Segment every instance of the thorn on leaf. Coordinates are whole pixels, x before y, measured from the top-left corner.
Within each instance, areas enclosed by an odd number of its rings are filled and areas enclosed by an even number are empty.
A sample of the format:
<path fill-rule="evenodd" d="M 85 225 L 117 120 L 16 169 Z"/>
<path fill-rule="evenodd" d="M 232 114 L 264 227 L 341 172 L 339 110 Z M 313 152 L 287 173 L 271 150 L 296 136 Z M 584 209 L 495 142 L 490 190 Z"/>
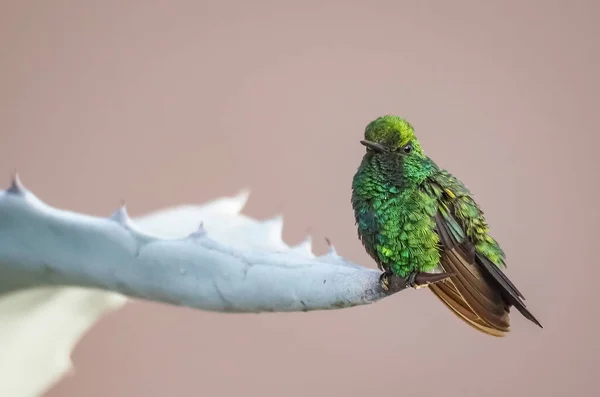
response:
<path fill-rule="evenodd" d="M 20 195 L 24 193 L 25 190 L 22 183 L 21 182 L 18 173 L 15 171 L 12 178 L 11 185 L 7 191 L 8 193 Z"/>

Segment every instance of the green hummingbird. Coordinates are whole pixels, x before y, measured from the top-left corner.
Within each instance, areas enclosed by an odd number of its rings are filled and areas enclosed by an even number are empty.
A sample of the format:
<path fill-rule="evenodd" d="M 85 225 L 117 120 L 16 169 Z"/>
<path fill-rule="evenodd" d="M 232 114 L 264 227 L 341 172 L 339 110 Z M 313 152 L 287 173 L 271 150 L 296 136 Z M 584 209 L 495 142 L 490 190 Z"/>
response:
<path fill-rule="evenodd" d="M 426 286 L 457 316 L 479 331 L 495 336 L 504 336 L 510 329 L 509 310 L 514 305 L 525 317 L 541 327 L 540 323 L 526 307 L 523 296 L 501 269 L 506 268 L 504 251 L 489 233 L 489 228 L 483 213 L 466 186 L 447 171 L 438 167 L 424 152 L 410 123 L 398 116 L 388 115 L 376 119 L 367 125 L 362 142 L 367 150 L 352 181 L 352 202 L 359 238 L 366 250 L 383 272 L 381 278 L 382 287 L 387 288 L 391 274 L 405 279 L 410 287 Z M 451 277 L 437 283 L 419 285 L 420 274 L 452 273 Z"/>

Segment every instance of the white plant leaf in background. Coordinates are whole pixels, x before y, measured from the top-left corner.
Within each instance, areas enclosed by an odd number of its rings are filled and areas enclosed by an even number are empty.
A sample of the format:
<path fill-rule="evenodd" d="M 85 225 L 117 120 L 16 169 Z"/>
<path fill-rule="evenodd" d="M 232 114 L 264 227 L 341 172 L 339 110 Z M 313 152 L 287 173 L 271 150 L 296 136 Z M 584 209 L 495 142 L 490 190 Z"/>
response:
<path fill-rule="evenodd" d="M 380 272 L 354 264 L 340 257 L 331 246 L 327 255 L 314 257 L 309 238 L 296 247 L 290 247 L 282 241 L 283 217 L 278 217 L 262 222 L 240 214 L 248 196 L 247 192 L 200 206 L 180 206 L 156 212 L 132 221 L 123 206 L 109 218 L 100 218 L 57 209 L 47 205 L 22 186 L 16 177 L 10 189 L 0 192 L 0 372 L 0 397 L 35 397 L 43 393 L 71 368 L 70 353 L 83 334 L 105 312 L 119 308 L 126 302 L 126 296 L 213 311 L 227 312 L 298 311 L 335 309 L 370 303 L 404 289 L 404 279 L 394 279 L 389 290 L 383 290 L 379 282 Z"/>
<path fill-rule="evenodd" d="M 10 293 L 0 298 L 0 345 L 2 349 L 0 356 L 0 396 L 15 397 L 34 397 L 42 394 L 71 369 L 70 353 L 83 334 L 106 312 L 122 306 L 127 298 L 119 294 L 89 289 L 70 287 L 39 287 Z"/>

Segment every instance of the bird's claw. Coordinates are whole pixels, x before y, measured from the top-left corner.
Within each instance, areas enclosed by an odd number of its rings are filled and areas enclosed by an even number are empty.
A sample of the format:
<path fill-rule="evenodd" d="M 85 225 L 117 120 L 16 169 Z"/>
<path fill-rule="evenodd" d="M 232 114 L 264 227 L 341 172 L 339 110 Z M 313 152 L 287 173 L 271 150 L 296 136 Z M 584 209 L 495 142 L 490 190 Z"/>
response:
<path fill-rule="evenodd" d="M 419 273 L 415 271 L 413 271 L 408 275 L 406 279 L 406 283 L 407 287 L 408 287 L 416 289 L 420 288 L 421 286 L 416 283 L 416 278 Z"/>
<path fill-rule="evenodd" d="M 384 291 L 388 291 L 389 290 L 390 282 L 389 278 L 391 274 L 390 272 L 386 271 L 380 275 L 379 281 L 381 286 L 381 287 Z"/>

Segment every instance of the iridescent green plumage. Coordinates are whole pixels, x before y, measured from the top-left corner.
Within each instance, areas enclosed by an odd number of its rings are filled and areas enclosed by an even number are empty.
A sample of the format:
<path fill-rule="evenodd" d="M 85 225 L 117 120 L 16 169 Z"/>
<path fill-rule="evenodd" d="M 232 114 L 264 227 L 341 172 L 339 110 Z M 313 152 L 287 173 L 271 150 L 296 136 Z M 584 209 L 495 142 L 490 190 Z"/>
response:
<path fill-rule="evenodd" d="M 359 236 L 365 248 L 381 269 L 405 278 L 420 272 L 454 272 L 456 276 L 443 282 L 431 285 L 430 289 L 451 309 L 460 317 L 479 330 L 499 337 L 509 330 L 508 314 L 510 305 L 516 306 L 525 316 L 539 325 L 537 321 L 525 307 L 520 293 L 503 273 L 505 256 L 499 245 L 489 234 L 489 229 L 482 211 L 472 197 L 470 192 L 458 179 L 439 167 L 425 155 L 410 124 L 397 116 L 384 116 L 370 123 L 365 130 L 365 144 L 367 151 L 352 182 L 352 200 Z"/>

